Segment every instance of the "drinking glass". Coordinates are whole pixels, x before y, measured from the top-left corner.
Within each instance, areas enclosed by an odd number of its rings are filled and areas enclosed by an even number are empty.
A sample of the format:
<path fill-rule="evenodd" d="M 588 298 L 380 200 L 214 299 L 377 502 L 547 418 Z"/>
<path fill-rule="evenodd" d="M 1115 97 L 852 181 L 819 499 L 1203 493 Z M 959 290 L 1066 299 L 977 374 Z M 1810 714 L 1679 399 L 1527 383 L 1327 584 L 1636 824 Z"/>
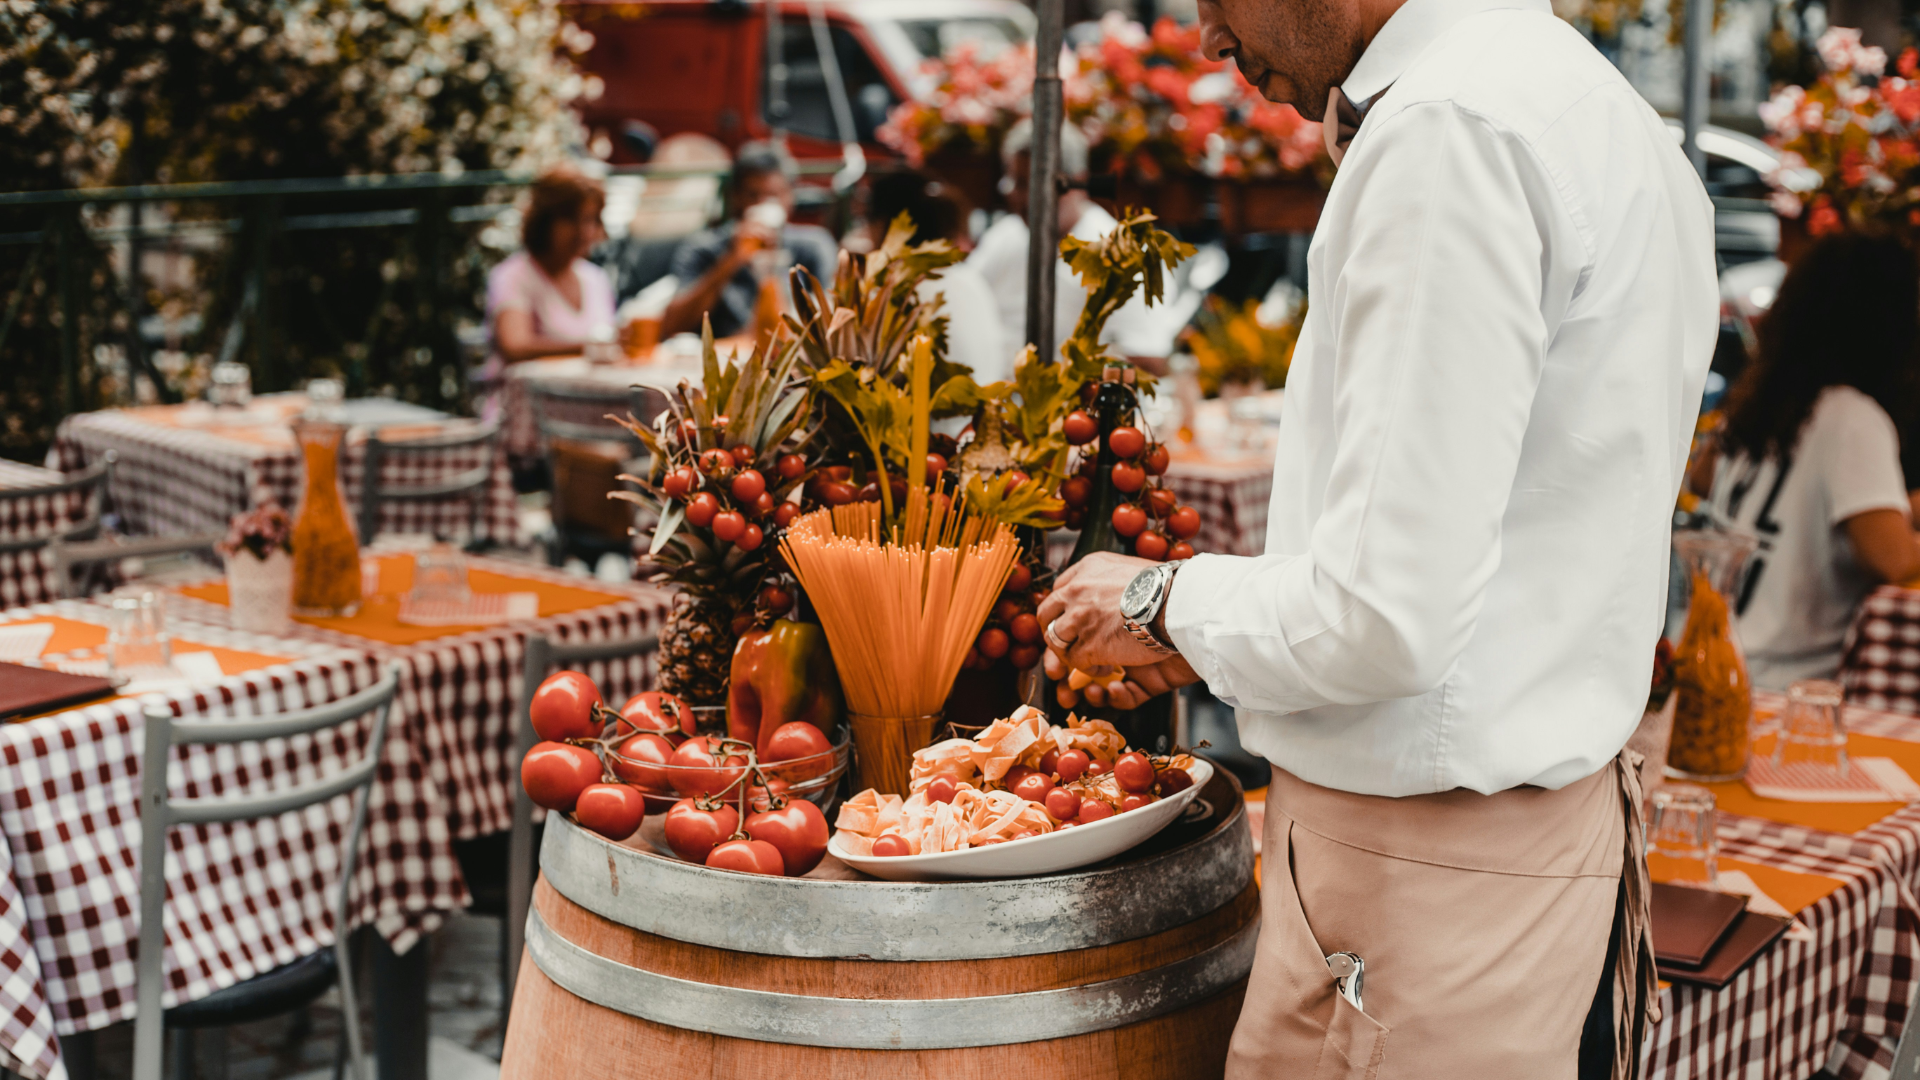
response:
<path fill-rule="evenodd" d="M 1834 680 L 1799 680 L 1790 685 L 1786 709 L 1781 719 L 1772 759 L 1776 766 L 1810 765 L 1844 778 L 1848 772 L 1847 739 L 1842 714 L 1844 689 Z"/>
<path fill-rule="evenodd" d="M 1649 798 L 1650 811 L 1647 829 L 1648 859 L 1657 879 L 1674 883 L 1709 888 L 1717 882 L 1717 836 L 1715 826 L 1715 798 L 1711 791 L 1690 784 L 1667 784 Z"/>
<path fill-rule="evenodd" d="M 214 364 L 211 370 L 211 381 L 208 393 L 210 402 L 217 406 L 245 406 L 252 398 L 250 368 L 246 364 L 233 361 L 222 361 Z"/>
<path fill-rule="evenodd" d="M 316 378 L 309 381 L 306 390 L 309 404 L 304 414 L 310 419 L 338 423 L 345 421 L 345 408 L 344 385 L 340 380 L 329 378 Z"/>
<path fill-rule="evenodd" d="M 109 631 L 106 651 L 110 674 L 122 674 L 130 670 L 169 666 L 171 659 L 171 644 L 166 625 L 164 598 L 160 593 L 149 591 L 113 599 L 109 614 Z"/>
<path fill-rule="evenodd" d="M 471 599 L 467 562 L 463 554 L 449 544 L 440 543 L 416 553 L 412 597 L 417 602 L 440 602 L 465 606 Z"/>

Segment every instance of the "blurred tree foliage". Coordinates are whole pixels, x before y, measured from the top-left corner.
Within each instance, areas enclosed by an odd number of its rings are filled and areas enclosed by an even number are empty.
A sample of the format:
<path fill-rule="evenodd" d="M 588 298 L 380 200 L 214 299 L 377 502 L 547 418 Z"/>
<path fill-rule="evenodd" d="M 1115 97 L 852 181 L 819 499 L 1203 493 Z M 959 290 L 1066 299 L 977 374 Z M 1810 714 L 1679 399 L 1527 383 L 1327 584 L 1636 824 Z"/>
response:
<path fill-rule="evenodd" d="M 533 168 L 564 156 L 582 137 L 569 103 L 598 89 L 570 63 L 592 38 L 561 18 L 557 0 L 0 0 L 0 191 L 123 185 Z M 215 242 L 155 244 L 192 260 L 188 287 L 146 287 L 146 309 L 200 315 L 199 328 L 173 344 L 190 357 L 218 353 L 232 325 L 249 327 L 240 356 L 254 365 L 256 389 L 280 389 L 319 373 L 345 376 L 353 392 L 386 391 L 436 406 L 457 404 L 464 381 L 450 329 L 457 319 L 478 317 L 487 254 L 480 247 L 484 221 L 432 227 L 457 205 L 508 199 L 514 192 L 466 188 L 441 191 L 157 203 L 146 218 L 238 220 L 241 230 Z M 0 454 L 27 459 L 43 453 L 62 408 L 58 342 L 68 327 L 59 300 L 53 223 L 82 221 L 80 209 L 0 206 L 0 236 L 46 230 L 42 244 L 0 245 L 0 316 L 13 312 L 0 351 Z M 126 374 L 107 361 L 126 342 L 124 249 L 70 234 L 73 326 L 82 360 L 73 410 L 127 400 Z M 420 224 L 280 231 L 274 224 L 294 216 L 419 210 Z M 267 320 L 233 319 L 250 279 Z M 125 206 L 99 204 L 85 213 L 92 227 L 125 221 Z M 162 380 L 189 390 L 176 353 Z"/>

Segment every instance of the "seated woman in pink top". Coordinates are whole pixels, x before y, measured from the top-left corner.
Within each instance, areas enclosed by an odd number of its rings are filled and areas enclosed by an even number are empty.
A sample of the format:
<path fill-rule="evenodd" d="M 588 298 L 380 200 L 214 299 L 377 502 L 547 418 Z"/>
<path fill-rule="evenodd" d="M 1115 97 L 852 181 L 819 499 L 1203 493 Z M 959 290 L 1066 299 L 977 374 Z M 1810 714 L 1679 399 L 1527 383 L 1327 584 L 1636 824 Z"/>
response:
<path fill-rule="evenodd" d="M 584 257 L 605 235 L 600 220 L 606 197 L 599 182 L 565 167 L 548 170 L 533 183 L 522 227 L 523 249 L 493 268 L 488 277 L 488 314 L 495 357 L 508 363 L 548 356 L 578 354 L 587 342 L 613 340 L 616 295 L 606 273 Z"/>

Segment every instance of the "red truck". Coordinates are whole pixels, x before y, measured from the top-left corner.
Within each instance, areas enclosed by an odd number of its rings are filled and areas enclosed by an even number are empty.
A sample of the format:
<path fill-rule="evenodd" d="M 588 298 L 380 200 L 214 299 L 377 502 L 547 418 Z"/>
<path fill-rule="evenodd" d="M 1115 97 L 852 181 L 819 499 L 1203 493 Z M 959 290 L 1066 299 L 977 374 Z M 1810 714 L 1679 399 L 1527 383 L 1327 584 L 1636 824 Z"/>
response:
<path fill-rule="evenodd" d="M 614 147 L 615 164 L 639 160 L 624 135 L 629 121 L 643 121 L 662 137 L 682 132 L 709 134 L 731 148 L 769 135 L 777 124 L 770 111 L 784 105 L 783 127 L 794 155 L 801 159 L 841 159 L 842 141 L 829 90 L 830 65 L 823 65 L 816 44 L 822 32 L 830 40 L 856 137 L 869 156 L 895 156 L 873 138 L 893 106 L 930 89 L 921 64 L 964 41 L 975 42 L 982 55 L 1032 38 L 1035 17 L 1017 0 L 654 0 L 642 3 L 613 0 L 568 0 L 564 9 L 596 38 L 581 65 L 604 81 L 605 93 L 585 105 L 582 116 L 595 139 L 605 135 Z M 779 55 L 785 78 L 769 64 L 769 7 L 777 7 Z"/>

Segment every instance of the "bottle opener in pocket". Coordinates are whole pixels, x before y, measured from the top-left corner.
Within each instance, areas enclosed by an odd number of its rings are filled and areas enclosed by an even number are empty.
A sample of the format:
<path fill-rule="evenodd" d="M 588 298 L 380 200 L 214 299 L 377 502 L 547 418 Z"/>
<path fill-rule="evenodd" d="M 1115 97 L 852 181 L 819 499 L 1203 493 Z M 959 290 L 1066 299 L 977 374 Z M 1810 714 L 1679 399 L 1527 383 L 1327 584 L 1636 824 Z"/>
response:
<path fill-rule="evenodd" d="M 1328 969 L 1335 979 L 1337 992 L 1345 998 L 1356 1008 L 1364 1012 L 1362 997 L 1365 963 L 1362 957 L 1352 952 L 1343 951 L 1328 955 L 1325 959 Z"/>

